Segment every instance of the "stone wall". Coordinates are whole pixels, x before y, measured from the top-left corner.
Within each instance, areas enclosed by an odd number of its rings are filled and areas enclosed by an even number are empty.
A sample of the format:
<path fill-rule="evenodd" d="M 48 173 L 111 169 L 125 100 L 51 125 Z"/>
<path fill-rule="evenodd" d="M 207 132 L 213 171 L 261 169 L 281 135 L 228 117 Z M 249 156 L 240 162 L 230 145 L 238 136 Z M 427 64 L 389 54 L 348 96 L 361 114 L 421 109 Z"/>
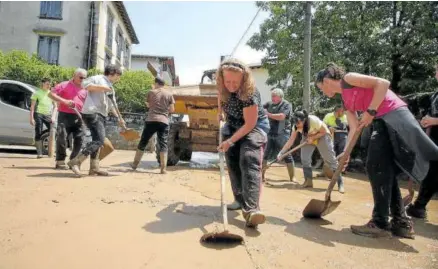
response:
<path fill-rule="evenodd" d="M 111 141 L 115 148 L 115 149 L 130 150 L 136 150 L 140 139 L 133 141 L 126 141 L 119 133 L 121 130 L 115 117 L 111 116 L 107 118 L 106 127 L 106 134 L 107 138 Z M 131 113 L 122 113 L 123 118 L 126 122 L 127 127 L 137 130 L 141 136 L 144 125 L 145 118 L 145 114 Z M 146 148 L 146 152 L 154 152 L 155 148 L 155 134 L 149 142 Z"/>

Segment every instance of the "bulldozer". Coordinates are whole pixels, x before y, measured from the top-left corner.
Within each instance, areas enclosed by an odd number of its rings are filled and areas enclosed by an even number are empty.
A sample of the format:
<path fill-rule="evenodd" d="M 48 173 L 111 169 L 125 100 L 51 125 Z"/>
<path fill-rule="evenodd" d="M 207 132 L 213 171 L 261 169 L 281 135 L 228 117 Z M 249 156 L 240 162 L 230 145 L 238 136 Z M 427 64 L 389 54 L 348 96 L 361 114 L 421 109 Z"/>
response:
<path fill-rule="evenodd" d="M 215 84 L 203 84 L 204 78 L 208 77 L 212 78 L 213 72 L 204 74 L 199 85 L 173 87 L 166 88 L 173 94 L 175 101 L 175 110 L 171 116 L 170 121 L 168 141 L 168 157 L 167 166 L 175 166 L 180 160 L 185 161 L 190 161 L 192 156 L 192 151 L 216 153 L 219 139 L 219 122 L 217 116 L 218 112 L 217 89 Z M 160 152 L 158 143 L 156 143 L 156 157 L 158 162 L 160 162 L 159 153 Z"/>

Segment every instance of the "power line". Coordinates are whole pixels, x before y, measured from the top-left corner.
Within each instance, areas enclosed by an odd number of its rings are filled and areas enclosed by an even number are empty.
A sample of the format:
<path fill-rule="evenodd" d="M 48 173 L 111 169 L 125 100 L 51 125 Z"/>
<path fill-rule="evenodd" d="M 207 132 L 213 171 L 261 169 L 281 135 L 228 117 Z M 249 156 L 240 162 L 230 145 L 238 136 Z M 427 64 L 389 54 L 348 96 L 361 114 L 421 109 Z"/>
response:
<path fill-rule="evenodd" d="M 262 8 L 263 6 L 264 8 L 264 4 L 260 6 L 252 20 L 244 33 L 241 37 L 240 39 L 234 48 L 231 54 L 230 53 L 230 57 L 232 57 L 236 51 L 243 39 L 246 35 L 252 25 L 260 12 Z"/>

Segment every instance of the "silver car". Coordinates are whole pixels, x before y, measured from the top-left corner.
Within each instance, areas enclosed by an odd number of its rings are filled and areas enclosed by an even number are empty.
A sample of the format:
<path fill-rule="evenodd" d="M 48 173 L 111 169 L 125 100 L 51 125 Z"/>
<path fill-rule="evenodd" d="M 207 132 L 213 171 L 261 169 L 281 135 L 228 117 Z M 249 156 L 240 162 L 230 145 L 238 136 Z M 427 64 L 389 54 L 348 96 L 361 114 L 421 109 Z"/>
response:
<path fill-rule="evenodd" d="M 7 145 L 16 145 L 33 146 L 35 142 L 34 139 L 34 126 L 31 125 L 29 121 L 29 117 L 31 102 L 31 95 L 39 88 L 28 84 L 12 80 L 0 80 L 0 144 Z M 47 155 L 48 151 L 49 130 L 45 128 L 42 135 L 43 147 L 43 154 Z"/>

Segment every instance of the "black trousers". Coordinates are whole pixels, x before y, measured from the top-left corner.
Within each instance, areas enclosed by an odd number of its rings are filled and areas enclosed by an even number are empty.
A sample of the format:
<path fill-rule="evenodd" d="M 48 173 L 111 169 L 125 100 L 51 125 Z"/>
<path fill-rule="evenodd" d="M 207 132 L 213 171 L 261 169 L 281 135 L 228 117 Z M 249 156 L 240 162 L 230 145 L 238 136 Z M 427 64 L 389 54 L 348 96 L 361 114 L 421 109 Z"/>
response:
<path fill-rule="evenodd" d="M 157 133 L 157 138 L 160 152 L 166 152 L 168 151 L 168 147 L 167 145 L 168 141 L 169 129 L 169 125 L 161 122 L 156 122 L 150 121 L 152 122 L 145 122 L 145 124 L 144 128 L 142 132 L 141 138 L 139 143 L 137 149 L 141 151 L 144 151 L 149 141 L 154 134 Z"/>
<path fill-rule="evenodd" d="M 99 149 L 104 145 L 105 135 L 105 117 L 102 115 L 97 113 L 95 114 L 83 114 L 82 116 L 84 121 L 91 133 L 92 141 L 88 143 L 82 151 L 85 156 L 90 156 L 91 159 L 96 159 L 98 158 L 97 154 Z"/>
<path fill-rule="evenodd" d="M 46 127 L 46 128 L 50 130 L 51 122 L 51 117 L 48 115 L 46 115 L 35 112 L 34 114 L 35 128 L 35 141 L 41 141 L 41 138 L 43 130 L 44 124 Z"/>
<path fill-rule="evenodd" d="M 372 215 L 373 221 L 381 228 L 387 228 L 389 224 L 389 209 L 391 211 L 393 218 L 399 222 L 405 222 L 408 220 L 405 211 L 400 190 L 396 176 L 399 170 L 394 161 L 394 154 L 387 127 L 383 120 L 378 119 L 373 121 L 371 128 L 371 136 L 369 141 L 366 166 L 366 170 L 369 177 L 372 189 L 374 201 L 374 207 Z"/>
<path fill-rule="evenodd" d="M 69 135 L 72 134 L 73 138 L 73 146 L 70 158 L 71 159 L 75 158 L 79 153 L 81 149 L 84 139 L 84 133 L 81 122 L 79 118 L 76 114 L 72 114 L 63 112 L 59 112 L 58 117 L 58 122 L 56 144 L 56 161 L 64 161 L 66 158 L 67 140 Z"/>
<path fill-rule="evenodd" d="M 268 133 L 268 140 L 264 154 L 264 160 L 267 161 L 271 161 L 276 159 L 278 154 L 287 142 L 291 134 L 287 133 L 283 133 L 285 134 L 273 135 L 269 135 Z M 290 154 L 284 158 L 285 163 L 290 163 L 294 164 L 294 160 L 292 154 Z"/>
<path fill-rule="evenodd" d="M 267 141 L 266 135 L 261 130 L 255 129 L 235 143 L 235 145 L 229 148 L 225 155 L 227 165 L 232 188 L 235 200 L 239 202 L 242 206 L 242 211 L 246 213 L 259 210 L 259 202 L 261 189 L 263 152 Z M 223 130 L 223 141 L 227 140 L 233 134 Z"/>

